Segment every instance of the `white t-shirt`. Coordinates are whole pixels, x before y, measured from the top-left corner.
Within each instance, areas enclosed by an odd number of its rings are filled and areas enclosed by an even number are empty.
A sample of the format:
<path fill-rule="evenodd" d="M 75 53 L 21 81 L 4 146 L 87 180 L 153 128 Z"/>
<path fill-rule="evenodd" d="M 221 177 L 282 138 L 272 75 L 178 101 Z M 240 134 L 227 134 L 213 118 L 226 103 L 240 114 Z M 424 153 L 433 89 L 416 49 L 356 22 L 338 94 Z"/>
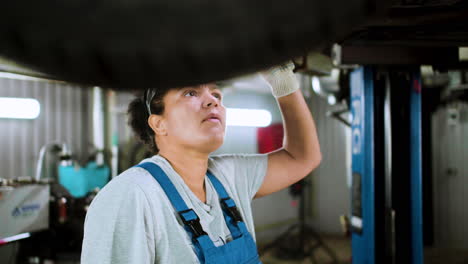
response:
<path fill-rule="evenodd" d="M 86 216 L 83 245 L 81 259 L 81 264 L 111 264 L 177 263 L 199 263 L 191 241 L 176 212 L 158 182 L 144 168 L 134 167 L 127 170 L 115 178 L 100 191 L 91 204 Z M 267 167 L 267 155 L 258 154 L 254 155 L 223 155 L 210 157 L 208 165 L 209 169 L 221 182 L 230 196 L 235 202 L 251 234 L 255 238 L 254 226 L 251 205 L 251 201 L 263 182 Z M 208 234 L 217 247 L 232 239 L 230 232 L 226 225 L 221 208 L 218 195 L 209 180 L 205 176 L 206 196 L 206 203 L 201 202 L 188 187 L 167 161 L 162 157 L 157 155 L 141 162 L 154 162 L 165 172 L 189 208 L 193 209 L 199 217 L 203 228 Z"/>

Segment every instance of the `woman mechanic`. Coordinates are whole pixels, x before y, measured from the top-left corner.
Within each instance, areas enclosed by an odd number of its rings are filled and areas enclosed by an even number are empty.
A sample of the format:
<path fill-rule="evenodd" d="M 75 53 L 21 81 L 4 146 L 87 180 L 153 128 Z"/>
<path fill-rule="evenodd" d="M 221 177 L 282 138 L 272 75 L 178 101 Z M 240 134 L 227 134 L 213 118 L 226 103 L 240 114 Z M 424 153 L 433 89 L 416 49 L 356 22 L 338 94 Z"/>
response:
<path fill-rule="evenodd" d="M 292 71 L 293 67 L 291 63 L 262 73 L 278 102 L 283 116 L 285 137 L 282 149 L 266 154 L 209 156 L 223 144 L 226 125 L 226 110 L 222 103 L 222 93 L 215 84 L 164 90 L 148 89 L 142 98 L 135 98 L 128 107 L 129 123 L 136 134 L 153 149 L 154 156 L 127 170 L 107 184 L 97 195 L 90 206 L 86 217 L 81 264 L 130 263 L 210 263 L 260 263 L 255 242 L 255 235 L 251 204 L 252 199 L 268 195 L 291 185 L 308 175 L 321 162 L 321 154 L 314 121 L 299 88 L 299 84 Z"/>

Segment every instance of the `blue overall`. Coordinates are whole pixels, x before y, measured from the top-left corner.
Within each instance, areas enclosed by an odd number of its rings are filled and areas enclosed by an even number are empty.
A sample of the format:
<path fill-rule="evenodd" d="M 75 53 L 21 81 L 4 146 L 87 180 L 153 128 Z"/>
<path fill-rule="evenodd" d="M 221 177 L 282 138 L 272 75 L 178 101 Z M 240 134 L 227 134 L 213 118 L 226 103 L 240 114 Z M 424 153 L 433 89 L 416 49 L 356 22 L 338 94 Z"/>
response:
<path fill-rule="evenodd" d="M 233 240 L 217 248 L 203 229 L 200 223 L 200 219 L 192 209 L 188 208 L 186 204 L 168 177 L 158 165 L 150 162 L 145 162 L 136 166 L 146 169 L 157 181 L 163 189 L 175 209 L 184 223 L 184 227 L 193 241 L 195 252 L 200 262 L 204 264 L 216 264 L 220 263 L 227 264 L 256 264 L 261 263 L 258 254 L 256 245 L 243 220 L 234 202 L 228 195 L 225 189 L 219 180 L 211 173 L 207 172 L 208 177 L 218 194 L 223 211 L 224 218 L 233 238 Z"/>

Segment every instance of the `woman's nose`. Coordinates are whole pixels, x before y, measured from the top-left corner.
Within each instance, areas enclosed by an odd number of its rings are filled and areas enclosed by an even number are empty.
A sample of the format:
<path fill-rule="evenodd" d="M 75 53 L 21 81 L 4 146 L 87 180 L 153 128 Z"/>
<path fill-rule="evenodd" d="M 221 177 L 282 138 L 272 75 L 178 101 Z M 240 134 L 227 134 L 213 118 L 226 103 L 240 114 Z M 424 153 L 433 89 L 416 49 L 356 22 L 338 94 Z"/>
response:
<path fill-rule="evenodd" d="M 217 98 L 211 94 L 207 95 L 205 100 L 204 101 L 204 107 L 217 107 L 219 104 L 219 102 Z"/>

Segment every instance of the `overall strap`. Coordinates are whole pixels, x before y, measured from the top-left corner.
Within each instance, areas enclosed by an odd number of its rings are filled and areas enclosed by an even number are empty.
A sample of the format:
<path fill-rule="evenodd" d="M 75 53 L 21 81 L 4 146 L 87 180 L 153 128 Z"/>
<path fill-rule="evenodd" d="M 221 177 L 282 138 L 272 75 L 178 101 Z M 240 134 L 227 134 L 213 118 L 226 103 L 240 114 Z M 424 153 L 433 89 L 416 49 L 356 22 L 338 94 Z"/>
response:
<path fill-rule="evenodd" d="M 134 166 L 139 167 L 146 169 L 157 181 L 161 186 L 167 196 L 177 212 L 181 212 L 189 210 L 188 206 L 186 204 L 180 195 L 175 187 L 167 176 L 161 168 L 157 165 L 151 162 L 147 162 Z M 193 215 L 186 215 L 189 219 L 193 217 Z"/>
<path fill-rule="evenodd" d="M 173 184 L 163 170 L 157 165 L 151 162 L 146 162 L 135 166 L 136 167 L 140 167 L 148 171 L 160 185 L 173 206 L 178 213 L 184 224 L 185 228 L 189 233 L 194 241 L 198 246 L 195 247 L 197 256 L 202 264 L 204 262 L 203 249 L 207 249 L 215 247 L 213 243 L 207 234 L 203 229 L 200 223 L 200 220 L 198 216 L 193 210 L 188 207 Z"/>
<path fill-rule="evenodd" d="M 237 208 L 235 203 L 233 199 L 229 197 L 229 196 L 221 182 L 208 170 L 207 174 L 210 180 L 218 194 L 223 210 L 226 222 L 234 238 L 240 237 L 244 233 L 248 232 L 247 228 L 244 222 L 240 213 Z"/>

